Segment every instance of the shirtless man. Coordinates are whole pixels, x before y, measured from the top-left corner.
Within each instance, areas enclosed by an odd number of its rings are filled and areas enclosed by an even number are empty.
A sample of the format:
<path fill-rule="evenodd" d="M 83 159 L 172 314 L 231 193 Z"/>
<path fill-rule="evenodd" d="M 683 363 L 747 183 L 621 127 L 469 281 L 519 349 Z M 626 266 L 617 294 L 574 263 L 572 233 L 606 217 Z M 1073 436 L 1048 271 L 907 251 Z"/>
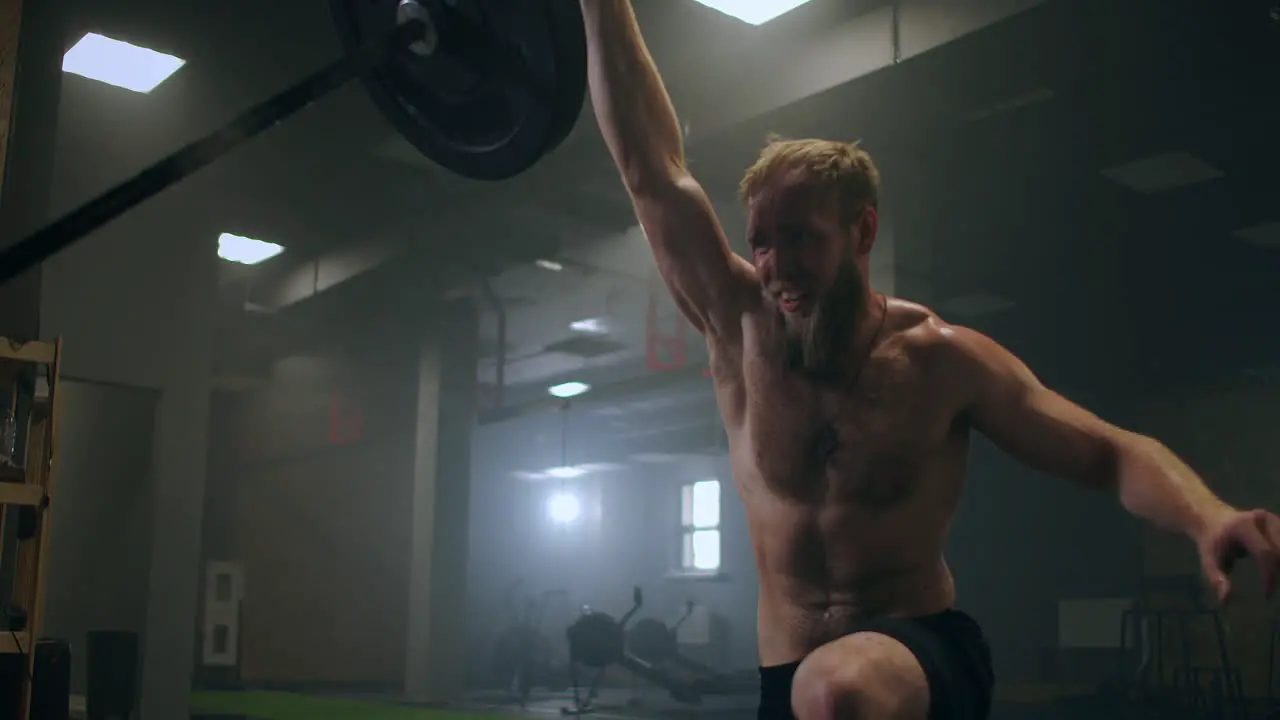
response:
<path fill-rule="evenodd" d="M 1249 554 L 1259 562 L 1270 595 L 1279 563 L 1280 517 L 1262 510 L 1239 511 L 1214 496 L 1196 474 L 1157 441 L 1114 427 L 1045 387 L 1008 350 L 973 330 L 949 324 L 925 307 L 875 293 L 868 282 L 868 258 L 877 234 L 878 174 L 869 156 L 854 144 L 812 140 L 772 142 L 742 180 L 752 261 L 732 253 L 707 196 L 687 170 L 678 119 L 643 42 L 629 0 L 580 0 L 587 28 L 591 96 L 598 121 L 655 254 L 659 269 L 680 310 L 706 338 L 736 481 L 745 503 L 760 577 L 758 618 L 761 689 L 760 718 L 977 719 L 989 712 L 993 679 L 990 656 L 978 624 L 953 608 L 956 590 L 942 551 L 964 480 L 970 431 L 976 429 L 1034 468 L 1110 492 L 1133 514 L 1195 540 L 1208 582 L 1224 601 L 1230 589 L 1227 573 L 1234 559 Z"/>

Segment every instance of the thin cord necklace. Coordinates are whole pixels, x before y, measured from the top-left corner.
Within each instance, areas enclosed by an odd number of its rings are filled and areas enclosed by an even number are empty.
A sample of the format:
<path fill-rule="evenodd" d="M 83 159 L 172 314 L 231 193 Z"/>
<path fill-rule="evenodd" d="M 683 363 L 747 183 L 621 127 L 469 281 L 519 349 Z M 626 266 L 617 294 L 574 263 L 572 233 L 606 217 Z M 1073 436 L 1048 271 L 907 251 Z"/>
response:
<path fill-rule="evenodd" d="M 882 316 L 878 325 L 876 332 L 872 337 L 857 369 L 849 385 L 851 388 L 856 386 L 865 368 L 869 363 L 870 358 L 882 333 L 886 323 L 887 315 L 887 297 L 882 293 L 877 293 L 881 300 Z"/>

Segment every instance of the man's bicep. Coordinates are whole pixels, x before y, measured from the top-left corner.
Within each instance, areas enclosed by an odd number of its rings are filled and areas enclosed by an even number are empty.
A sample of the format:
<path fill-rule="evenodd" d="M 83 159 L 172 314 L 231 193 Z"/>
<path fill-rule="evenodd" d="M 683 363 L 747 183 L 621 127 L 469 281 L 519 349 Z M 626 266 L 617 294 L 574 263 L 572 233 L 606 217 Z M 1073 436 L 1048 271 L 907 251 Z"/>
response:
<path fill-rule="evenodd" d="M 754 271 L 746 261 L 733 253 L 709 199 L 699 184 L 691 176 L 685 175 L 646 193 L 633 193 L 633 200 L 638 218 L 652 248 L 661 275 L 682 313 L 703 333 L 721 333 L 726 323 L 736 324 L 747 291 L 754 279 Z"/>
<path fill-rule="evenodd" d="M 1114 441 L 1122 431 L 1041 383 L 1023 362 L 991 339 L 969 330 L 958 329 L 958 342 L 970 395 L 967 412 L 975 427 L 1006 452 L 1033 468 L 1053 475 L 1091 484 L 1108 475 L 1114 462 Z"/>

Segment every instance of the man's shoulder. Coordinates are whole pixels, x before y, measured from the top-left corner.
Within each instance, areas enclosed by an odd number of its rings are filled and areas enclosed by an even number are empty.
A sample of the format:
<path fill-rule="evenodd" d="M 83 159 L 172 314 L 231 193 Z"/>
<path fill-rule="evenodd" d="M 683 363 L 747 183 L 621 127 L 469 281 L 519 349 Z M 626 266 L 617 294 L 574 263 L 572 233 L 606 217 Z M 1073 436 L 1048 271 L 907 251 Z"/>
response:
<path fill-rule="evenodd" d="M 890 307 L 900 303 L 901 322 L 905 327 L 899 334 L 913 361 L 928 376 L 938 383 L 938 387 L 966 402 L 975 391 L 993 377 L 1000 376 L 1021 363 L 1011 353 L 985 334 L 966 326 L 950 323 L 925 306 L 904 301 L 890 301 Z"/>
<path fill-rule="evenodd" d="M 945 367 L 971 351 L 973 330 L 947 321 L 930 308 L 922 304 L 898 298 L 888 298 L 886 302 L 889 314 L 887 321 L 892 334 L 914 358 L 927 364 L 940 363 Z"/>
<path fill-rule="evenodd" d="M 950 326 L 931 309 L 922 304 L 899 298 L 885 296 L 885 305 L 888 315 L 886 319 L 886 336 L 892 336 L 911 350 L 922 351 L 931 350 L 948 341 Z"/>
<path fill-rule="evenodd" d="M 959 413 L 969 400 L 975 373 L 974 369 L 981 354 L 979 341 L 985 338 L 969 328 L 950 323 L 926 306 L 902 300 L 890 300 L 890 321 L 896 321 L 899 328 L 895 334 L 912 365 L 932 390 L 935 401 Z M 894 308 L 898 314 L 895 319 Z"/>

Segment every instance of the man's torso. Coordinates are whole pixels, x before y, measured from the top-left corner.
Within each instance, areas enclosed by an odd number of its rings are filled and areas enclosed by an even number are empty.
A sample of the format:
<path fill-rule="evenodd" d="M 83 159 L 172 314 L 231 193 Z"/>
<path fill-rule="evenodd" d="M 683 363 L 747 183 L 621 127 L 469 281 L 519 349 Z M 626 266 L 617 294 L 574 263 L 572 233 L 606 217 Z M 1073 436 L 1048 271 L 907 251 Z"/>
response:
<path fill-rule="evenodd" d="M 768 665 L 795 661 L 819 645 L 844 634 L 858 620 L 881 615 L 925 615 L 951 606 L 955 592 L 941 552 L 963 485 L 968 429 L 958 419 L 954 392 L 937 370 L 931 345 L 939 340 L 933 317 L 921 307 L 890 300 L 886 323 L 863 366 L 842 380 L 820 383 L 785 369 L 768 349 L 772 324 L 760 313 L 745 314 L 740 342 L 711 347 L 716 388 L 729 439 L 734 478 L 745 503 L 761 582 L 759 620 L 761 663 Z"/>

